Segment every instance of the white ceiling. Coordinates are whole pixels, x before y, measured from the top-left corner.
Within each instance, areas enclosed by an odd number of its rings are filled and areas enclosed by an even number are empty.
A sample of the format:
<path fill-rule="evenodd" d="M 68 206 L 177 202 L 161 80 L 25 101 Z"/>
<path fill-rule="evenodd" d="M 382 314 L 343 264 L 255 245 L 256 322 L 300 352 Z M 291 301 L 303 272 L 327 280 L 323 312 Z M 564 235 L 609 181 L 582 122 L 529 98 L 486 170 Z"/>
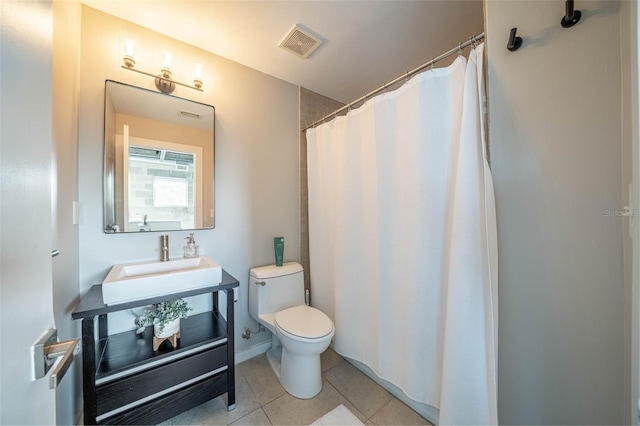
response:
<path fill-rule="evenodd" d="M 167 0 L 81 0 L 84 4 L 156 31 L 292 83 L 344 102 L 352 101 L 483 31 L 482 0 L 437 0 L 317 1 Z M 306 29 L 319 36 L 324 42 L 308 59 L 301 59 L 279 47 L 279 43 L 295 24 L 300 24 Z"/>

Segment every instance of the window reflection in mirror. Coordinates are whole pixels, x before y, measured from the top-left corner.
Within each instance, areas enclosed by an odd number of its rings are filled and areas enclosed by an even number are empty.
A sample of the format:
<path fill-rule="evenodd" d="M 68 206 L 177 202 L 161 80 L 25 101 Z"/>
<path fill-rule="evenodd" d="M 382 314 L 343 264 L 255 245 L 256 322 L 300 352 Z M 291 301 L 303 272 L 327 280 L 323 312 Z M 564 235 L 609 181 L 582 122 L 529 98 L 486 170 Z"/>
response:
<path fill-rule="evenodd" d="M 211 106 L 107 80 L 105 92 L 105 166 L 104 189 L 104 229 L 106 233 L 161 231 L 187 229 L 208 229 L 214 226 L 214 178 L 214 108 Z"/>

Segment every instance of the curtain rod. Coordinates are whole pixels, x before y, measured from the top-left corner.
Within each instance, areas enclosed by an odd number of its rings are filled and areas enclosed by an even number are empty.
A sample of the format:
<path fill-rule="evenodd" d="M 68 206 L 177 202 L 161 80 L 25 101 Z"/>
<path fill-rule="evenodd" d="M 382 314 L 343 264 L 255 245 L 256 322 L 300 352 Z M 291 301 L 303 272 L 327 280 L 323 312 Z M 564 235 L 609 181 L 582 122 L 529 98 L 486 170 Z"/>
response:
<path fill-rule="evenodd" d="M 484 38 L 484 33 L 480 33 L 480 34 L 472 36 L 467 42 L 460 43 L 458 47 L 453 48 L 446 52 L 440 55 L 397 78 L 372 91 L 352 102 L 331 113 L 302 130 L 304 132 L 309 129 L 315 127 L 328 119 L 337 115 L 341 112 L 352 107 L 352 106 L 361 102 L 397 83 L 404 79 L 407 79 L 419 72 L 452 55 L 471 45 L 473 45 Z"/>

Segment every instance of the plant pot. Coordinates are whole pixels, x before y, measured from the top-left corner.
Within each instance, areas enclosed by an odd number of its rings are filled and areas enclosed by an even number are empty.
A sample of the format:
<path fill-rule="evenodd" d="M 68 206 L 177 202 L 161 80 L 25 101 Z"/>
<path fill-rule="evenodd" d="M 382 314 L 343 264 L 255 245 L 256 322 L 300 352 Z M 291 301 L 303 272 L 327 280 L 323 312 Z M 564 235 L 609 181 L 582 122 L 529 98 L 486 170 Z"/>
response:
<path fill-rule="evenodd" d="M 164 324 L 164 328 L 161 333 L 159 324 L 154 324 L 154 333 L 155 337 L 160 338 L 166 338 L 171 336 L 176 333 L 180 331 L 180 318 L 172 321 Z"/>

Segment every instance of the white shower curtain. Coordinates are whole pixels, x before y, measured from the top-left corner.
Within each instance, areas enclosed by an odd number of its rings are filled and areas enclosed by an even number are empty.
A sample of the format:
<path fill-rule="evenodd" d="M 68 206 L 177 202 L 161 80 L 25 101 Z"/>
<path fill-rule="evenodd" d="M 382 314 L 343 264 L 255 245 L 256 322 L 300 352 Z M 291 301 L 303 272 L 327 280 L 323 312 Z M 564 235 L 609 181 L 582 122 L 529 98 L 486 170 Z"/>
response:
<path fill-rule="evenodd" d="M 393 92 L 379 95 L 346 115 L 307 131 L 311 281 L 314 305 L 328 314 L 336 322 L 335 350 L 365 364 L 382 378 L 396 385 L 411 399 L 440 409 L 439 424 L 497 424 L 496 376 L 497 346 L 497 251 L 493 189 L 483 136 L 482 105 L 482 45 L 471 51 L 468 63 L 461 55 L 449 67 L 424 71 Z"/>

